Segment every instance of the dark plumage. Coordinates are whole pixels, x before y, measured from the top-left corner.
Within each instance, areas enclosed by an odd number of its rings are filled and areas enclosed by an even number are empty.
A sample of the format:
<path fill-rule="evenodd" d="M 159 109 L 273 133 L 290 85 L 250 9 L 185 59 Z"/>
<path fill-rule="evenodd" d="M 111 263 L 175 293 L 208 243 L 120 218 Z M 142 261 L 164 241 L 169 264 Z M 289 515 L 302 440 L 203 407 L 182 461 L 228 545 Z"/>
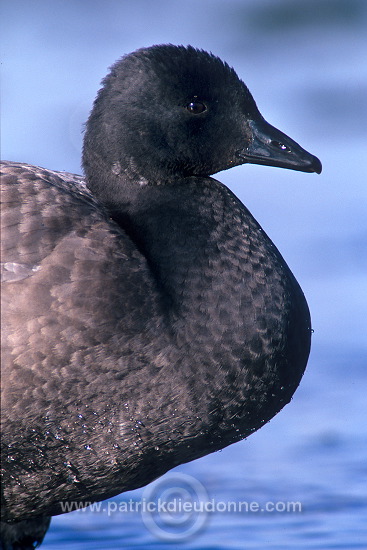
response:
<path fill-rule="evenodd" d="M 3 520 L 14 524 L 5 530 L 4 547 L 30 548 L 30 540 L 41 540 L 47 527 L 47 516 L 61 513 L 60 502 L 99 500 L 142 486 L 177 465 L 222 448 L 253 433 L 289 402 L 303 375 L 309 352 L 311 327 L 308 308 L 301 289 L 273 243 L 243 205 L 225 186 L 208 175 L 247 162 L 321 173 L 321 162 L 263 119 L 248 89 L 229 67 L 213 55 L 195 49 L 167 45 L 139 50 L 117 61 L 104 81 L 87 124 L 83 155 L 86 183 L 78 176 L 15 163 L 3 163 L 3 225 L 4 298 L 3 375 Z"/>

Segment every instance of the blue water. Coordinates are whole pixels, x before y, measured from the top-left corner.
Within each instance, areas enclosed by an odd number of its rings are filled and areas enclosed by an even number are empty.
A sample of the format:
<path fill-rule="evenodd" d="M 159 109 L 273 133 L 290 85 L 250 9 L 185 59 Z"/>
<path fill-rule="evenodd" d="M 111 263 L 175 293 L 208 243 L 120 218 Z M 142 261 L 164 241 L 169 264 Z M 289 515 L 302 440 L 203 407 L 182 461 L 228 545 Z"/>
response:
<path fill-rule="evenodd" d="M 310 306 L 314 326 L 313 347 L 308 369 L 294 399 L 278 416 L 249 439 L 168 473 L 150 495 L 147 488 L 127 493 L 103 505 L 106 510 L 75 512 L 54 518 L 42 548 L 55 550 L 184 548 L 205 550 L 260 549 L 367 549 L 367 342 L 366 319 L 367 303 L 366 122 L 367 104 L 367 3 L 363 0 L 173 0 L 72 0 L 2 0 L 3 77 L 2 157 L 55 169 L 80 172 L 81 129 L 107 67 L 123 54 L 154 43 L 188 43 L 212 51 L 233 65 L 249 87 L 265 117 L 323 160 L 323 174 L 319 176 L 257 166 L 242 166 L 217 175 L 246 204 L 282 252 L 304 290 Z M 228 511 L 157 514 L 121 511 L 131 502 L 135 505 L 162 495 L 168 502 L 178 497 L 189 504 L 199 500 L 213 502 Z M 254 504 L 260 511 L 228 512 L 229 502 Z M 301 511 L 285 511 L 287 504 L 300 503 Z M 277 506 L 279 511 L 261 511 L 269 502 Z M 120 511 L 108 514 L 107 506 Z"/>

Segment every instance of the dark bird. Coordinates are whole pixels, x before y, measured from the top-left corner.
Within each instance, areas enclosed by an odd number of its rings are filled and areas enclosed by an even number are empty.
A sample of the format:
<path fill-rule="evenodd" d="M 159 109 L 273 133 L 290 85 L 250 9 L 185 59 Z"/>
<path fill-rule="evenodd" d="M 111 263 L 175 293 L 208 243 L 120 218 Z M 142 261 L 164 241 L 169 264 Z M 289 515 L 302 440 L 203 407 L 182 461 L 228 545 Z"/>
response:
<path fill-rule="evenodd" d="M 310 349 L 311 323 L 305 296 L 281 255 L 251 214 L 229 189 L 209 175 L 246 162 L 321 173 L 321 162 L 263 119 L 248 89 L 231 68 L 212 54 L 189 47 L 162 45 L 138 50 L 114 63 L 98 94 L 86 126 L 83 154 L 84 177 L 6 161 L 2 166 L 3 200 L 3 260 L 2 463 L 3 549 L 28 549 L 42 540 L 52 515 L 61 514 L 65 502 L 97 501 L 145 485 L 172 468 L 222 448 L 254 433 L 289 402 L 303 375 Z"/>

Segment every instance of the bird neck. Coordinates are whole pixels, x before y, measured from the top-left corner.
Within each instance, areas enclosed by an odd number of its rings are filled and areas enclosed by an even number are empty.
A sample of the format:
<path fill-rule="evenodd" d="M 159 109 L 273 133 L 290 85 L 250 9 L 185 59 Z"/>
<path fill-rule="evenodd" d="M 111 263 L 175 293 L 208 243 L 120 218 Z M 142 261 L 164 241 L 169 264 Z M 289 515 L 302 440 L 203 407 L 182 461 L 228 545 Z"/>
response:
<path fill-rule="evenodd" d="M 136 193 L 128 193 L 128 200 L 118 208 L 111 209 L 113 217 L 124 229 L 147 260 L 166 312 L 176 319 L 184 319 L 191 324 L 200 321 L 200 311 L 204 321 L 215 307 L 219 306 L 222 299 L 230 308 L 231 299 L 236 304 L 240 298 L 238 284 L 239 270 L 238 249 L 241 245 L 241 235 L 246 228 L 240 225 L 239 202 L 225 186 L 210 178 L 199 178 L 191 177 L 172 184 L 141 186 Z M 238 306 L 233 305 L 233 314 L 239 314 Z M 232 318 L 227 320 L 232 326 L 236 320 Z M 259 227 L 248 212 L 250 220 Z M 224 318 L 222 322 L 223 329 L 226 325 Z"/>

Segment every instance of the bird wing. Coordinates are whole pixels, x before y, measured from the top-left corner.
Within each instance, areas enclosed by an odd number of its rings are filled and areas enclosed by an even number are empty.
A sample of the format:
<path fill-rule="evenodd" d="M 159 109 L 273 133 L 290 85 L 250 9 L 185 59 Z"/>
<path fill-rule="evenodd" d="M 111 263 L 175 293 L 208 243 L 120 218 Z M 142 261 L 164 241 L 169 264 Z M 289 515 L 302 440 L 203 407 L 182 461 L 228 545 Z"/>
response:
<path fill-rule="evenodd" d="M 106 343 L 111 354 L 117 346 L 112 343 L 117 333 L 127 340 L 143 333 L 147 324 L 154 322 L 158 314 L 157 293 L 146 260 L 123 230 L 114 222 L 91 195 L 80 176 L 52 171 L 24 164 L 4 163 L 2 167 L 2 250 L 3 288 L 2 295 L 3 381 L 6 396 L 12 395 L 12 406 L 6 409 L 16 416 L 18 406 L 27 407 L 27 388 L 39 387 L 56 380 L 63 370 L 87 362 L 83 354 L 89 354 L 89 361 L 93 361 Z M 39 381 L 30 383 L 30 377 L 42 377 Z M 105 368 L 112 368 L 109 362 Z"/>

